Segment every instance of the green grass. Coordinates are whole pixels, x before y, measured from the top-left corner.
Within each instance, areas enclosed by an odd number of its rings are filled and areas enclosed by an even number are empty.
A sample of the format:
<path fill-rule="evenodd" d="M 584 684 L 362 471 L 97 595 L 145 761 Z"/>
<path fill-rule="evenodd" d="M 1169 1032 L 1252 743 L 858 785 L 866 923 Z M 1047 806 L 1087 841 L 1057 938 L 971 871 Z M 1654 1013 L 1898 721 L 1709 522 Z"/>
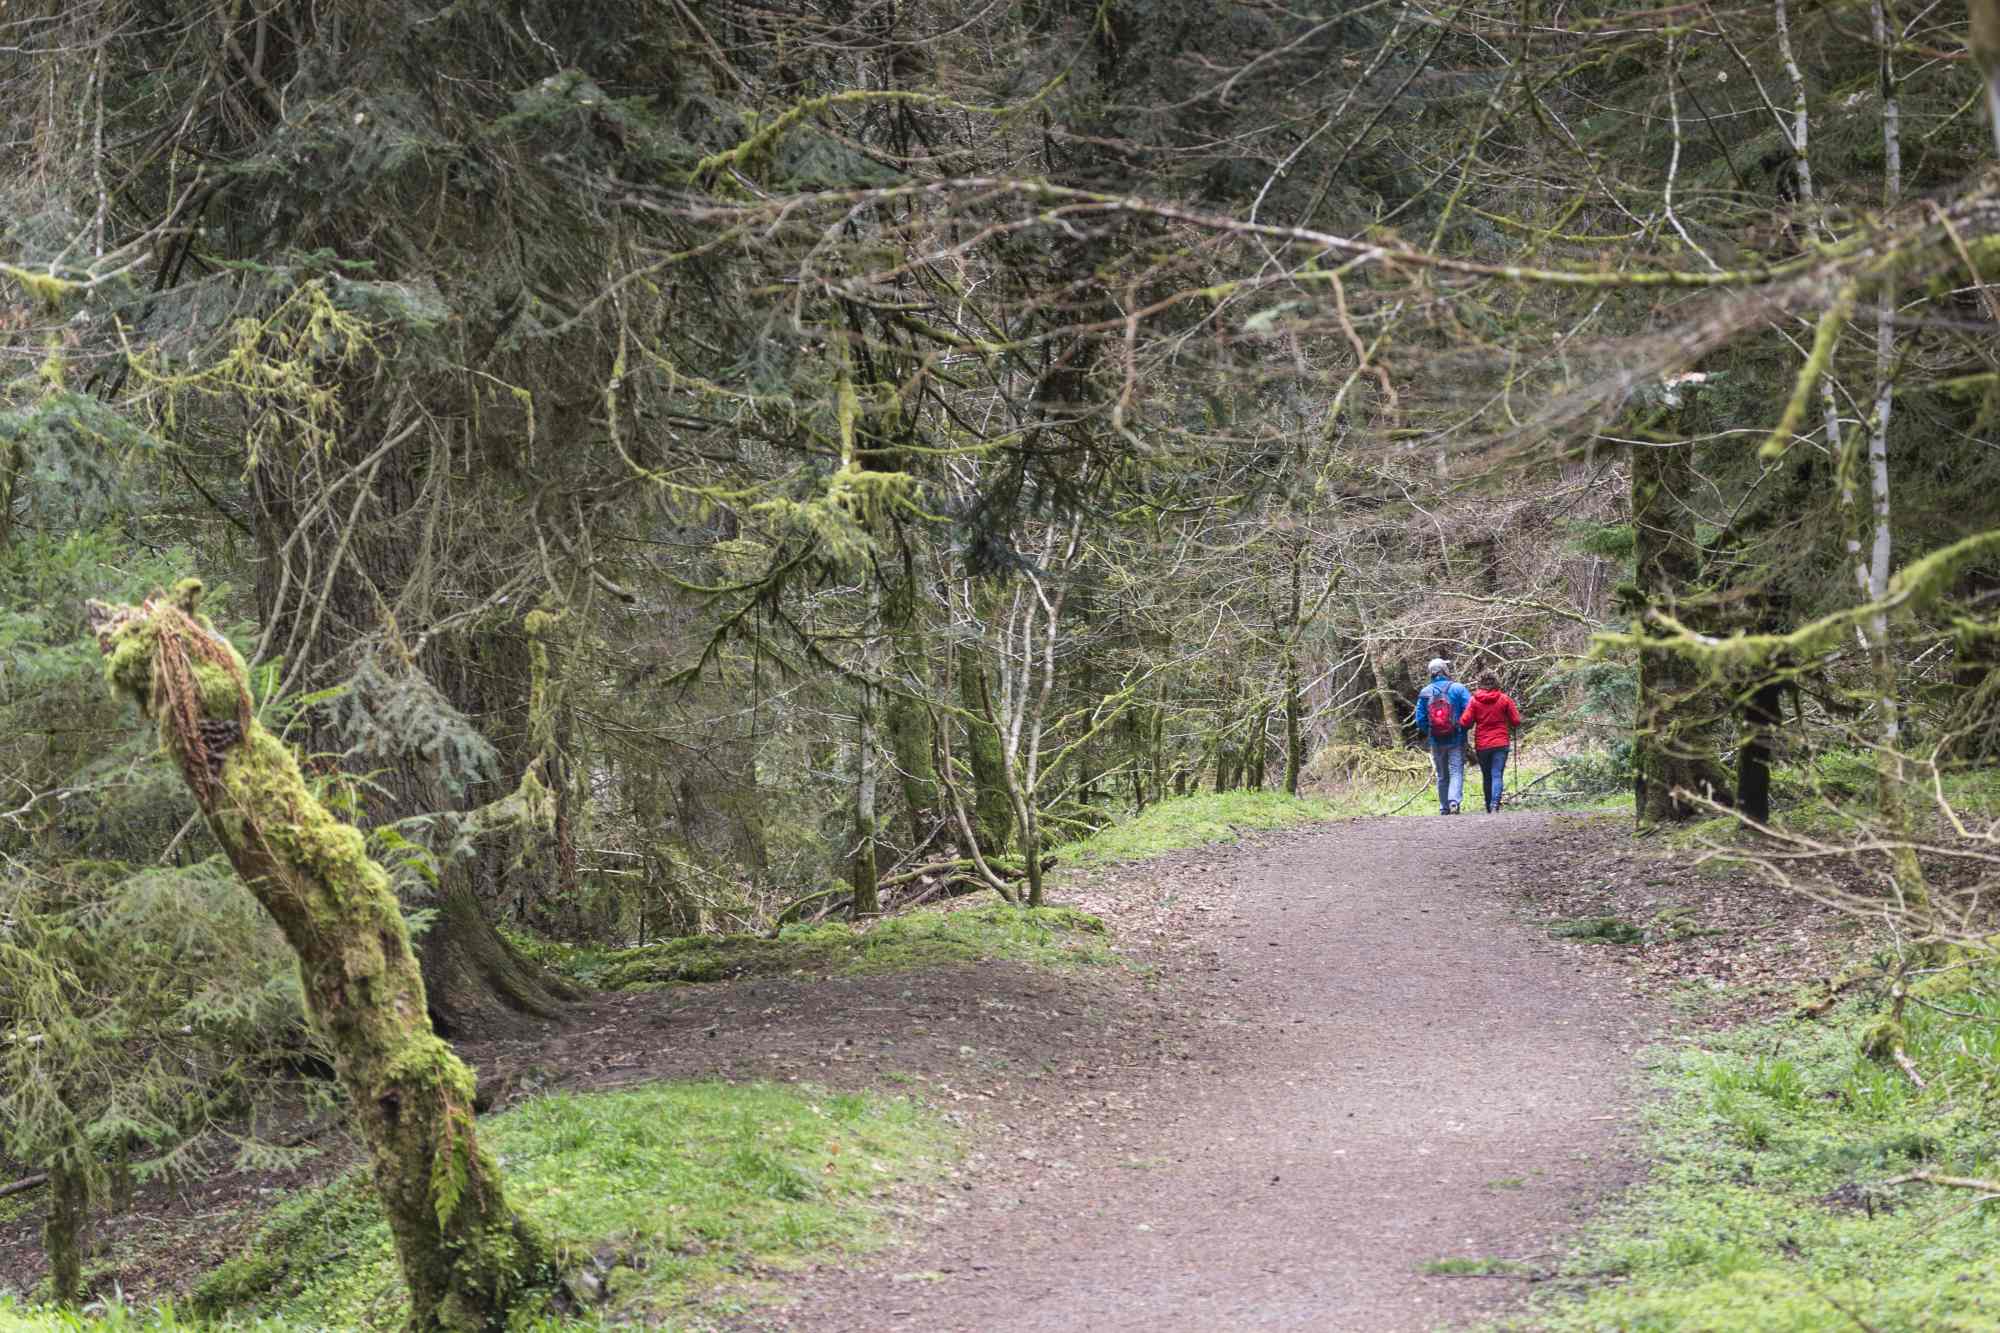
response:
<path fill-rule="evenodd" d="M 1452 1257 L 1433 1260 L 1421 1265 L 1420 1271 L 1428 1275 L 1445 1276 L 1479 1275 L 1484 1276 L 1528 1276 L 1532 1271 L 1527 1265 L 1514 1261 L 1492 1258 L 1472 1258 Z"/>
<path fill-rule="evenodd" d="M 1138 815 L 1052 850 L 1063 864 L 1075 865 L 1138 860 L 1178 850 L 1234 841 L 1245 830 L 1267 830 L 1333 818 L 1342 813 L 1332 802 L 1317 798 L 1294 798 L 1281 792 L 1240 790 L 1179 797 L 1157 802 Z"/>
<path fill-rule="evenodd" d="M 952 1136 L 940 1120 L 908 1100 L 770 1085 L 659 1084 L 625 1092 L 543 1097 L 490 1121 L 484 1133 L 506 1172 L 511 1199 L 558 1245 L 570 1271 L 588 1270 L 602 1287 L 604 1303 L 582 1323 L 549 1318 L 536 1326 L 555 1330 L 611 1322 L 673 1323 L 756 1303 L 758 1277 L 830 1255 L 859 1252 L 888 1240 L 891 1226 L 874 1200 L 891 1186 L 933 1174 L 952 1150 Z M 198 1284 L 194 1308 L 233 1327 L 389 1329 L 401 1327 L 407 1303 L 390 1237 L 362 1172 L 281 1204 L 245 1251 Z"/>
<path fill-rule="evenodd" d="M 1781 1023 L 1744 1028 L 1662 1056 L 1655 1073 L 1668 1094 L 1647 1112 L 1646 1130 L 1658 1162 L 1646 1182 L 1596 1222 L 1532 1316 L 1499 1327 L 1567 1333 L 1613 1329 L 1638 1333 L 1755 1329 L 1796 1333 L 1907 1333 L 2000 1328 L 2000 1215 L 1974 1191 L 1885 1182 L 1915 1169 L 1990 1179 L 2000 1166 L 2000 1001 L 1975 989 L 1949 1001 L 1975 1018 L 1912 1009 L 1907 1050 L 1930 1084 L 1920 1092 L 1902 1073 L 1859 1056 L 1859 1035 L 1875 1011 L 1856 1005 L 1819 1024 Z"/>
<path fill-rule="evenodd" d="M 825 975 L 901 971 L 960 962 L 1006 959 L 1054 967 L 1101 965 L 1118 961 L 1107 942 L 1104 922 L 1086 913 L 1065 907 L 1019 908 L 998 901 L 957 911 L 918 911 L 856 927 L 842 923 L 785 927 L 775 939 L 760 935 L 711 935 L 672 940 L 623 952 L 596 972 L 596 984 L 608 989 L 715 981 L 748 976 L 792 974 Z"/>
<path fill-rule="evenodd" d="M 190 1333 L 207 1328 L 206 1324 L 186 1322 L 172 1311 L 135 1308 L 114 1304 L 103 1312 L 89 1315 L 16 1304 L 10 1297 L 0 1296 L 0 1333 Z M 269 1329 L 277 1333 L 281 1326 L 265 1323 L 240 1325 L 244 1330 Z"/>

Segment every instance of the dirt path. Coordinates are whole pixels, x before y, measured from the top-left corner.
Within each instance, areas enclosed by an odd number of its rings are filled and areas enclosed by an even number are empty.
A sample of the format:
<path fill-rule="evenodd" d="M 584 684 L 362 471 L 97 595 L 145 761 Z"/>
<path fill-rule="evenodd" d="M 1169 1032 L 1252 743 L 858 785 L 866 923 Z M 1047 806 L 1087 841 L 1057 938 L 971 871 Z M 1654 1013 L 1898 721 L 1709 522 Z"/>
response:
<path fill-rule="evenodd" d="M 1518 1298 L 1519 1280 L 1425 1274 L 1425 1263 L 1446 1257 L 1546 1261 L 1559 1235 L 1631 1171 L 1616 1139 L 1631 1097 L 1629 1054 L 1654 1028 L 1616 978 L 1506 915 L 1502 894 L 1482 872 L 1491 858 L 1548 834 L 1551 815 L 1511 814 L 1497 818 L 1367 820 L 1334 825 L 1182 864 L 1182 882 L 1203 897 L 1219 946 L 1212 969 L 1174 983 L 1209 1019 L 1183 1061 L 1116 1074 L 1031 1124 L 999 1127 L 920 1246 L 856 1274 L 824 1272 L 806 1282 L 802 1300 L 770 1322 L 787 1329 L 1238 1329 L 1419 1330 L 1463 1320 Z"/>

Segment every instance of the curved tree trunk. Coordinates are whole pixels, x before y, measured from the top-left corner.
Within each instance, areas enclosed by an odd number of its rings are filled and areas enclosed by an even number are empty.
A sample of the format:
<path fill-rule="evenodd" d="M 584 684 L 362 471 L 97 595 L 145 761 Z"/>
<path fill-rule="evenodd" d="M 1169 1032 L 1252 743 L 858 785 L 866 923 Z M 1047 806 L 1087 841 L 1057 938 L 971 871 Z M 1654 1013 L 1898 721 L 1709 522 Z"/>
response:
<path fill-rule="evenodd" d="M 200 582 L 184 579 L 172 600 L 115 608 L 93 603 L 90 610 L 111 682 L 158 720 L 161 738 L 239 876 L 274 918 L 296 955 L 309 1019 L 327 1042 L 373 1164 L 376 1187 L 391 1228 L 412 1301 L 410 1327 L 420 1330 L 499 1330 L 519 1297 L 549 1279 L 548 1255 L 540 1241 L 508 1204 L 496 1164 L 477 1142 L 473 1076 L 427 1020 L 424 982 L 387 875 L 368 855 L 360 832 L 335 818 L 310 794 L 291 749 L 255 721 L 242 659 L 195 610 Z"/>

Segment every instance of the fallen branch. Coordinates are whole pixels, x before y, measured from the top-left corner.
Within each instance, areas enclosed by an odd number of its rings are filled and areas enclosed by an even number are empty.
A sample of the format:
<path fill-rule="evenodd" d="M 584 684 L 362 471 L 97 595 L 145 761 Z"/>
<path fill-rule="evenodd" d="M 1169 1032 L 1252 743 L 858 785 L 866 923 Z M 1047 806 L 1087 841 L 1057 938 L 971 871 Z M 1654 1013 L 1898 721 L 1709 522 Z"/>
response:
<path fill-rule="evenodd" d="M 47 1172 L 41 1172 L 20 1179 L 0 1187 L 0 1199 L 4 1199 L 33 1189 L 47 1183 L 49 1178 Z"/>
<path fill-rule="evenodd" d="M 776 915 L 772 928 L 767 934 L 768 938 L 776 939 L 780 928 L 791 921 L 796 913 L 819 900 L 835 895 L 852 893 L 851 887 L 842 885 L 817 891 L 796 900 L 786 906 Z"/>

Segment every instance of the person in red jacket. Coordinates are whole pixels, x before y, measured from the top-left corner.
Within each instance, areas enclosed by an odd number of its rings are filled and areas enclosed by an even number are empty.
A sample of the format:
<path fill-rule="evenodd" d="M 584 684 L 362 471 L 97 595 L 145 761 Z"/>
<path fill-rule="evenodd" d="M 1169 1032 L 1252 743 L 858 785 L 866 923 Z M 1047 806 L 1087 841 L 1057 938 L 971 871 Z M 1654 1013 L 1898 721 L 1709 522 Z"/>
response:
<path fill-rule="evenodd" d="M 1501 690 L 1497 674 L 1489 669 L 1478 677 L 1475 691 L 1460 718 L 1460 726 L 1472 729 L 1475 752 L 1481 774 L 1487 813 L 1496 813 L 1501 807 L 1504 772 L 1510 749 L 1512 729 L 1522 726 L 1521 714 L 1515 702 Z"/>

